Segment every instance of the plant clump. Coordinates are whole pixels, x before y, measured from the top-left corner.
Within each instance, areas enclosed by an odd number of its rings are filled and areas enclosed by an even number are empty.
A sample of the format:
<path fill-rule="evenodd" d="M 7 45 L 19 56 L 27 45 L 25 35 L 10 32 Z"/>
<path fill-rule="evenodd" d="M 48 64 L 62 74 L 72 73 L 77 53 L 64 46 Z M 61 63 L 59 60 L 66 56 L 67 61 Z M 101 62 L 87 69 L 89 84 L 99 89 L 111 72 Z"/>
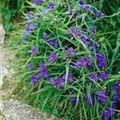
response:
<path fill-rule="evenodd" d="M 114 110 L 118 108 L 120 95 L 119 82 L 108 84 L 111 79 L 111 75 L 109 71 L 109 58 L 107 52 L 107 48 L 104 41 L 101 41 L 102 38 L 99 36 L 100 32 L 101 32 L 97 26 L 97 22 L 101 22 L 101 18 L 105 15 L 99 10 L 92 5 L 88 4 L 84 1 L 67 1 L 55 0 L 51 1 L 47 0 L 34 0 L 33 3 L 28 2 L 31 6 L 31 10 L 26 14 L 25 18 L 27 22 L 23 36 L 23 40 L 21 43 L 23 47 L 21 54 L 21 58 L 26 58 L 24 62 L 22 62 L 23 67 L 20 71 L 25 74 L 21 80 L 22 86 L 26 87 L 28 91 L 24 91 L 26 94 L 26 96 L 33 105 L 38 107 L 44 109 L 47 105 L 52 107 L 53 111 L 57 110 L 61 113 L 66 112 L 66 113 L 70 112 L 78 118 L 86 120 L 96 118 L 107 120 L 114 115 L 118 113 Z"/>

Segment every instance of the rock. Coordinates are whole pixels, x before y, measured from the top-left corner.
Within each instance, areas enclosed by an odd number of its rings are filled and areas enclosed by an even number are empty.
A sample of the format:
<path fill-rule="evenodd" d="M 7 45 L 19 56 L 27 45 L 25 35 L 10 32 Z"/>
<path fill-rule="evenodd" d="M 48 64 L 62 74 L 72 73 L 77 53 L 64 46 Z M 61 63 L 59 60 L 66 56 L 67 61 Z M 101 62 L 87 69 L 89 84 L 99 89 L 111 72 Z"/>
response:
<path fill-rule="evenodd" d="M 12 61 L 16 59 L 15 58 L 12 54 L 13 54 L 9 49 L 5 48 L 5 46 L 4 45 L 0 45 L 0 89 L 2 87 L 5 81 L 4 80 L 5 77 L 11 77 L 12 72 L 13 72 L 11 67 L 10 69 L 10 65 L 14 62 Z"/>
<path fill-rule="evenodd" d="M 0 106 L 1 106 L 0 109 L 3 115 L 5 116 L 6 120 L 60 120 L 62 119 L 57 118 L 54 116 L 49 115 L 45 113 L 40 112 L 39 110 L 32 107 L 17 100 L 11 99 L 12 100 L 4 101 L 2 102 Z"/>
<path fill-rule="evenodd" d="M 5 52 L 6 52 L 3 47 L 4 46 L 0 46 L 0 89 L 2 86 L 3 82 L 3 78 L 7 75 L 8 75 L 9 72 L 6 66 L 4 65 L 6 64 L 5 57 Z"/>
<path fill-rule="evenodd" d="M 3 54 L 2 51 L 3 53 L 2 49 L 3 51 L 1 44 L 5 43 L 4 42 L 5 36 L 5 31 L 2 24 L 0 22 L 0 88 L 1 88 L 3 81 L 2 83 L 3 75 L 3 69 L 2 65 L 3 59 L 2 61 L 3 57 Z M 5 71 L 4 70 L 4 72 L 5 72 Z"/>
<path fill-rule="evenodd" d="M 0 44 L 3 44 L 4 43 L 5 35 L 5 31 L 2 24 L 0 22 Z"/>
<path fill-rule="evenodd" d="M 3 78 L 9 73 L 7 68 L 3 67 L 0 66 L 0 89 L 2 87 L 3 83 Z"/>

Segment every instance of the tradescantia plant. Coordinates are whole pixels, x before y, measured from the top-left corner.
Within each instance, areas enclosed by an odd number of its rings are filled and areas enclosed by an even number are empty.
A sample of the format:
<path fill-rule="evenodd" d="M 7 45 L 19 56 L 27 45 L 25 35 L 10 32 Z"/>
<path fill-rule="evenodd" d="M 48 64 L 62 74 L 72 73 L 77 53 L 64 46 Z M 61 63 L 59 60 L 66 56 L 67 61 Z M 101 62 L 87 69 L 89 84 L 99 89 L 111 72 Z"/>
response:
<path fill-rule="evenodd" d="M 108 51 L 106 46 L 105 41 L 102 40 L 104 36 L 101 38 L 99 35 L 101 34 L 98 27 L 97 28 L 97 23 L 101 22 L 101 18 L 104 18 L 104 14 L 92 5 L 88 4 L 84 1 L 77 1 L 73 0 L 69 1 L 55 0 L 51 1 L 47 0 L 34 0 L 33 3 L 28 2 L 30 5 L 31 10 L 25 15 L 26 22 L 27 22 L 25 30 L 23 34 L 23 38 L 21 50 L 21 53 L 19 57 L 22 62 L 20 62 L 20 74 L 22 74 L 20 82 L 21 89 L 20 93 L 26 94 L 25 99 L 35 106 L 44 110 L 46 106 L 51 106 L 53 111 L 58 109 L 59 113 L 70 113 L 72 117 L 67 119 L 85 119 L 87 120 L 100 119 L 108 120 L 111 116 L 114 120 L 114 117 L 117 113 L 116 109 L 118 109 L 120 93 L 119 87 L 120 81 L 115 82 L 111 75 L 109 71 L 109 56 L 107 53 Z"/>

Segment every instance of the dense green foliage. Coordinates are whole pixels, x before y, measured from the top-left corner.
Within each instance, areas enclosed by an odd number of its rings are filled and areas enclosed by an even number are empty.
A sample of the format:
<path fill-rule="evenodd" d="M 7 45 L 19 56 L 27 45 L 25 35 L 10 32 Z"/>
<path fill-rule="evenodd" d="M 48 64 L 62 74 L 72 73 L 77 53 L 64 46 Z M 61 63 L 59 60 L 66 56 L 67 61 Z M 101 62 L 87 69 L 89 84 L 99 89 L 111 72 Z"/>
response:
<path fill-rule="evenodd" d="M 10 31 L 14 29 L 15 29 L 16 25 L 15 27 L 16 20 L 17 22 L 21 20 L 21 11 L 24 11 L 25 9 L 25 1 L 27 0 L 0 0 L 0 8 L 1 14 L 0 18 L 1 16 L 0 20 L 4 25 L 6 32 L 7 33 L 9 34 Z"/>
<path fill-rule="evenodd" d="M 77 0 L 72 0 L 72 5 L 68 0 L 62 1 L 66 7 L 58 7 L 59 11 L 60 12 L 52 10 L 51 14 L 46 17 L 48 21 L 47 23 L 42 19 L 36 18 L 39 8 L 43 12 L 45 11 L 43 6 L 38 6 L 40 5 L 35 6 L 29 2 L 28 3 L 33 11 L 34 20 L 26 21 L 31 23 L 31 24 L 35 23 L 39 23 L 39 26 L 33 30 L 33 33 L 27 36 L 28 41 L 26 41 L 26 44 L 21 44 L 24 38 L 20 35 L 26 31 L 20 27 L 18 32 L 12 36 L 12 45 L 11 45 L 15 52 L 18 58 L 14 67 L 17 72 L 16 75 L 20 81 L 19 82 L 16 91 L 27 103 L 33 105 L 33 106 L 53 114 L 59 117 L 63 117 L 69 120 L 82 120 L 86 119 L 87 120 L 91 120 L 102 119 L 102 114 L 111 103 L 111 99 L 114 93 L 114 90 L 111 95 L 108 91 L 107 94 L 108 100 L 105 104 L 97 100 L 97 95 L 95 95 L 95 104 L 88 105 L 86 100 L 84 98 L 85 94 L 89 95 L 91 90 L 93 94 L 98 90 L 105 88 L 109 91 L 113 86 L 115 82 L 120 80 L 120 69 L 119 65 L 120 61 L 120 27 L 119 29 L 120 21 L 120 0 L 88 0 L 87 2 L 94 7 L 101 10 L 105 15 L 100 18 L 96 18 L 94 22 L 90 22 L 84 18 L 83 21 L 84 24 L 77 24 L 82 22 L 77 19 L 73 19 L 68 17 L 64 14 L 67 9 L 74 6 L 77 2 Z M 88 75 L 91 71 L 91 69 L 84 68 L 80 69 L 80 74 L 77 68 L 73 68 L 70 65 L 71 60 L 78 60 L 79 56 L 84 54 L 86 56 L 93 54 L 82 44 L 78 42 L 78 38 L 74 36 L 70 36 L 66 35 L 68 28 L 72 26 L 76 26 L 79 31 L 82 28 L 90 28 L 89 23 L 93 25 L 97 25 L 97 31 L 95 34 L 96 37 L 95 42 L 99 43 L 100 47 L 100 52 L 106 55 L 107 63 L 108 65 L 104 68 L 98 70 L 102 71 L 104 69 L 109 72 L 109 77 L 101 83 L 95 81 L 95 85 L 92 89 L 92 84 L 89 79 Z M 44 62 L 47 66 L 49 72 L 51 76 L 59 75 L 60 76 L 64 73 L 68 73 L 69 69 L 72 70 L 74 77 L 74 83 L 66 83 L 64 87 L 57 89 L 52 85 L 50 83 L 48 79 L 44 78 L 40 78 L 38 82 L 34 85 L 30 85 L 30 78 L 33 73 L 39 73 L 38 67 L 39 62 Z M 42 38 L 42 33 L 46 31 L 49 33 L 49 39 L 57 37 L 61 49 L 57 49 L 52 46 L 48 44 L 46 40 Z M 69 47 L 74 47 L 76 54 L 74 58 L 67 56 L 64 52 L 65 49 Z M 51 50 L 56 52 L 58 56 L 57 61 L 53 62 L 46 61 Z M 39 52 L 37 55 L 28 53 L 34 43 L 37 47 Z M 120 119 L 119 110 L 119 104 L 118 104 L 116 116 L 112 116 L 112 120 Z M 31 61 L 35 64 L 32 71 L 28 70 L 27 66 Z M 77 101 L 72 103 L 68 100 L 73 96 L 77 97 Z M 58 16 L 63 19 L 57 23 L 56 16 Z M 76 70 L 80 75 L 80 79 L 76 77 Z M 61 58 L 68 58 L 68 60 L 61 60 Z M 89 11 L 85 16 L 89 17 Z M 74 12 L 75 12 L 80 8 L 76 8 Z M 25 26 L 25 22 L 20 25 Z M 94 65 L 94 70 L 98 69 Z M 57 0 L 55 2 L 57 5 Z M 80 102 L 78 101 L 80 97 Z"/>

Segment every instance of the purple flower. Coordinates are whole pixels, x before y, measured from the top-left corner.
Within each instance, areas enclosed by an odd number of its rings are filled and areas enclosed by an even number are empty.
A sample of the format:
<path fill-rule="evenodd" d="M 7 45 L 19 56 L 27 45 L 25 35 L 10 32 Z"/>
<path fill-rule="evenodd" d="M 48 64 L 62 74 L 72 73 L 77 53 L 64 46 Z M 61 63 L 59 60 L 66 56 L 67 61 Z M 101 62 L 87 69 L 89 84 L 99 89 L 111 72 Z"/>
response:
<path fill-rule="evenodd" d="M 42 36 L 44 39 L 48 38 L 48 34 L 45 32 L 43 32 Z"/>
<path fill-rule="evenodd" d="M 104 71 L 97 76 L 103 80 L 107 79 L 108 77 L 108 72 Z"/>
<path fill-rule="evenodd" d="M 96 95 L 103 96 L 104 96 L 106 92 L 106 90 L 102 90 L 95 92 L 98 94 Z"/>
<path fill-rule="evenodd" d="M 93 39 L 95 36 L 92 34 L 91 33 L 88 37 L 89 39 Z"/>
<path fill-rule="evenodd" d="M 96 100 L 104 102 L 104 104 L 107 100 L 107 97 L 105 96 L 98 96 L 98 99 Z"/>
<path fill-rule="evenodd" d="M 65 54 L 66 53 L 69 55 L 74 56 L 75 54 L 75 52 L 73 48 L 71 47 L 67 50 L 65 50 Z"/>
<path fill-rule="evenodd" d="M 68 81 L 71 82 L 73 81 L 73 79 L 70 71 L 68 74 Z"/>
<path fill-rule="evenodd" d="M 56 83 L 56 88 L 58 88 L 62 86 L 64 86 L 65 83 L 62 78 L 59 78 L 57 84 Z"/>
<path fill-rule="evenodd" d="M 76 64 L 78 67 L 82 66 L 86 66 L 87 65 L 86 58 L 83 56 L 79 57 L 81 58 L 76 62 Z"/>
<path fill-rule="evenodd" d="M 26 37 L 31 33 L 31 30 L 28 34 L 28 32 L 23 33 L 23 36 Z"/>
<path fill-rule="evenodd" d="M 55 52 L 51 52 L 49 58 L 48 56 L 48 61 L 54 61 L 56 59 L 56 55 Z"/>
<path fill-rule="evenodd" d="M 33 4 L 34 3 L 36 5 L 42 2 L 44 2 L 44 0 L 34 0 Z"/>
<path fill-rule="evenodd" d="M 80 101 L 80 98 L 75 97 L 71 97 L 69 100 L 72 102 L 77 102 L 77 100 Z"/>
<path fill-rule="evenodd" d="M 46 68 L 46 65 L 43 63 L 39 63 L 39 68 L 38 69 L 40 70 L 40 74 L 39 72 L 38 77 L 43 77 L 48 78 L 48 72 Z"/>
<path fill-rule="evenodd" d="M 45 69 L 46 69 L 46 65 L 43 63 L 39 63 L 39 68 L 38 69 L 42 71 Z"/>
<path fill-rule="evenodd" d="M 50 78 L 51 85 L 52 84 L 56 86 L 56 88 L 58 88 L 65 85 L 65 82 L 64 81 L 66 77 L 66 75 L 62 75 L 64 76 L 57 78 L 59 77 Z M 70 71 L 68 74 L 68 81 L 72 82 L 73 81 Z"/>
<path fill-rule="evenodd" d="M 118 96 L 120 96 L 120 90 L 118 90 L 117 93 Z"/>
<path fill-rule="evenodd" d="M 79 1 L 78 4 L 80 6 L 85 4 L 85 2 L 83 1 Z"/>
<path fill-rule="evenodd" d="M 97 30 L 97 26 L 93 26 L 90 28 L 90 32 L 91 30 L 92 32 Z"/>
<path fill-rule="evenodd" d="M 97 67 L 103 67 L 107 65 L 107 62 L 105 58 L 105 55 L 100 53 L 97 53 L 97 57 L 96 55 L 98 61 L 97 65 L 99 66 Z"/>
<path fill-rule="evenodd" d="M 113 103 L 120 102 L 120 90 L 117 90 L 119 91 L 115 91 L 117 92 L 115 93 L 113 99 L 112 97 L 112 101 L 115 102 Z"/>
<path fill-rule="evenodd" d="M 94 21 L 94 18 L 92 17 L 89 18 L 90 21 Z"/>
<path fill-rule="evenodd" d="M 31 9 L 28 13 L 27 11 L 27 15 L 26 13 L 28 19 L 31 20 L 33 18 Z"/>
<path fill-rule="evenodd" d="M 76 62 L 76 66 L 78 67 L 82 66 L 86 66 L 87 64 L 88 67 L 92 66 L 92 62 L 91 59 L 83 56 L 81 56 L 79 60 Z"/>
<path fill-rule="evenodd" d="M 90 44 L 91 50 L 94 51 L 94 49 L 97 53 L 99 50 L 99 45 L 95 43 L 96 44 L 91 43 L 93 44 Z"/>
<path fill-rule="evenodd" d="M 109 91 L 111 95 L 113 90 L 113 89 L 110 89 Z"/>
<path fill-rule="evenodd" d="M 41 18 L 41 15 L 38 15 L 38 18 Z"/>
<path fill-rule="evenodd" d="M 38 19 L 42 18 L 41 17 L 41 14 L 42 12 L 39 8 L 37 15 Z"/>
<path fill-rule="evenodd" d="M 68 15 L 72 15 L 73 14 L 73 10 L 71 9 L 67 11 L 66 14 Z"/>
<path fill-rule="evenodd" d="M 107 96 L 105 95 L 106 91 L 107 90 L 100 90 L 102 91 L 98 91 L 96 92 L 98 96 L 98 100 L 97 98 L 98 101 L 106 102 L 107 100 Z"/>
<path fill-rule="evenodd" d="M 56 84 L 58 81 L 58 77 L 53 77 L 55 78 L 50 78 L 50 83 L 54 85 L 56 85 Z"/>
<path fill-rule="evenodd" d="M 93 64 L 91 59 L 87 57 L 86 58 L 86 62 L 88 67 L 92 66 Z"/>
<path fill-rule="evenodd" d="M 52 39 L 47 42 L 52 45 L 56 48 L 58 48 L 58 44 L 56 39 Z"/>
<path fill-rule="evenodd" d="M 117 106 L 113 103 L 109 106 L 113 109 L 117 108 L 115 107 Z"/>
<path fill-rule="evenodd" d="M 57 77 L 53 77 L 55 78 L 50 78 L 50 82 L 51 84 L 56 86 L 56 88 L 58 88 L 64 85 L 65 84 L 61 76 L 60 78 Z"/>
<path fill-rule="evenodd" d="M 114 103 L 118 103 L 117 102 L 120 98 L 120 90 L 119 90 L 115 92 L 113 96 L 111 101 Z"/>
<path fill-rule="evenodd" d="M 96 15 L 99 17 L 103 16 L 103 13 L 101 11 L 97 11 Z"/>
<path fill-rule="evenodd" d="M 27 33 L 23 36 L 26 36 L 32 32 L 31 30 L 34 30 L 38 25 L 38 23 L 30 24 L 29 22 L 26 26 L 26 31 Z"/>
<path fill-rule="evenodd" d="M 92 94 L 91 93 L 90 97 L 87 95 L 85 95 L 85 99 L 86 99 L 88 104 L 93 104 L 94 100 L 94 98 Z"/>
<path fill-rule="evenodd" d="M 119 97 L 116 95 L 114 95 L 111 100 L 114 104 L 115 103 L 118 101 Z"/>
<path fill-rule="evenodd" d="M 35 74 L 34 73 L 31 77 L 31 82 L 29 83 L 34 84 L 38 81 L 38 76 Z"/>
<path fill-rule="evenodd" d="M 49 14 L 49 13 L 51 9 L 49 6 L 45 8 L 45 13 L 48 14 Z"/>
<path fill-rule="evenodd" d="M 31 71 L 33 66 L 33 64 L 34 63 L 30 62 L 27 67 L 28 67 L 29 71 Z"/>
<path fill-rule="evenodd" d="M 86 33 L 86 31 L 82 30 L 81 32 L 84 36 Z"/>
<path fill-rule="evenodd" d="M 24 36 L 28 36 L 25 34 L 30 33 L 31 33 L 30 28 L 31 24 L 29 23 L 27 23 L 26 28 L 26 32 L 28 32 L 24 34 Z"/>
<path fill-rule="evenodd" d="M 39 77 L 43 77 L 48 78 L 48 73 L 47 69 L 45 69 L 41 71 L 38 75 Z"/>
<path fill-rule="evenodd" d="M 33 45 L 31 49 L 32 50 L 27 51 L 30 53 L 34 54 L 38 53 L 37 46 L 35 45 Z"/>
<path fill-rule="evenodd" d="M 115 82 L 113 86 L 113 89 L 116 90 L 120 89 L 120 81 L 116 82 Z"/>
<path fill-rule="evenodd" d="M 50 8 L 54 8 L 55 5 L 54 2 L 49 2 L 49 6 Z"/>
<path fill-rule="evenodd" d="M 93 15 L 94 14 L 94 10 L 91 6 L 90 11 Z"/>
<path fill-rule="evenodd" d="M 102 115 L 104 119 L 105 120 L 109 120 L 110 116 L 115 115 L 117 113 L 112 109 L 114 108 L 108 107 L 106 111 L 105 112 L 104 111 Z"/>
<path fill-rule="evenodd" d="M 72 72 L 68 72 L 67 80 L 70 82 L 74 81 L 73 80 L 71 73 Z M 66 79 L 66 75 L 64 74 L 62 77 L 63 81 L 64 80 Z"/>
<path fill-rule="evenodd" d="M 72 27 L 68 29 L 70 30 L 66 33 L 71 34 L 75 36 L 78 36 L 80 32 L 81 31 L 78 31 L 76 27 Z"/>
<path fill-rule="evenodd" d="M 89 75 L 91 79 L 96 80 L 98 75 L 96 74 L 98 73 L 92 73 Z"/>
<path fill-rule="evenodd" d="M 84 9 L 86 11 L 91 9 L 91 6 L 90 5 L 86 5 L 83 7 L 83 11 Z"/>
<path fill-rule="evenodd" d="M 27 41 L 28 39 L 29 38 L 24 38 L 24 41 Z"/>
<path fill-rule="evenodd" d="M 37 23 L 32 24 L 30 25 L 30 29 L 33 30 L 40 24 Z"/>
<path fill-rule="evenodd" d="M 84 44 L 88 44 L 89 43 L 86 39 L 84 35 L 83 34 L 80 38 Z"/>
<path fill-rule="evenodd" d="M 82 17 L 79 11 L 77 11 L 76 16 L 76 18 L 81 18 Z"/>
<path fill-rule="evenodd" d="M 23 41 L 22 39 L 22 43 L 25 44 L 28 39 L 25 37 Z"/>

